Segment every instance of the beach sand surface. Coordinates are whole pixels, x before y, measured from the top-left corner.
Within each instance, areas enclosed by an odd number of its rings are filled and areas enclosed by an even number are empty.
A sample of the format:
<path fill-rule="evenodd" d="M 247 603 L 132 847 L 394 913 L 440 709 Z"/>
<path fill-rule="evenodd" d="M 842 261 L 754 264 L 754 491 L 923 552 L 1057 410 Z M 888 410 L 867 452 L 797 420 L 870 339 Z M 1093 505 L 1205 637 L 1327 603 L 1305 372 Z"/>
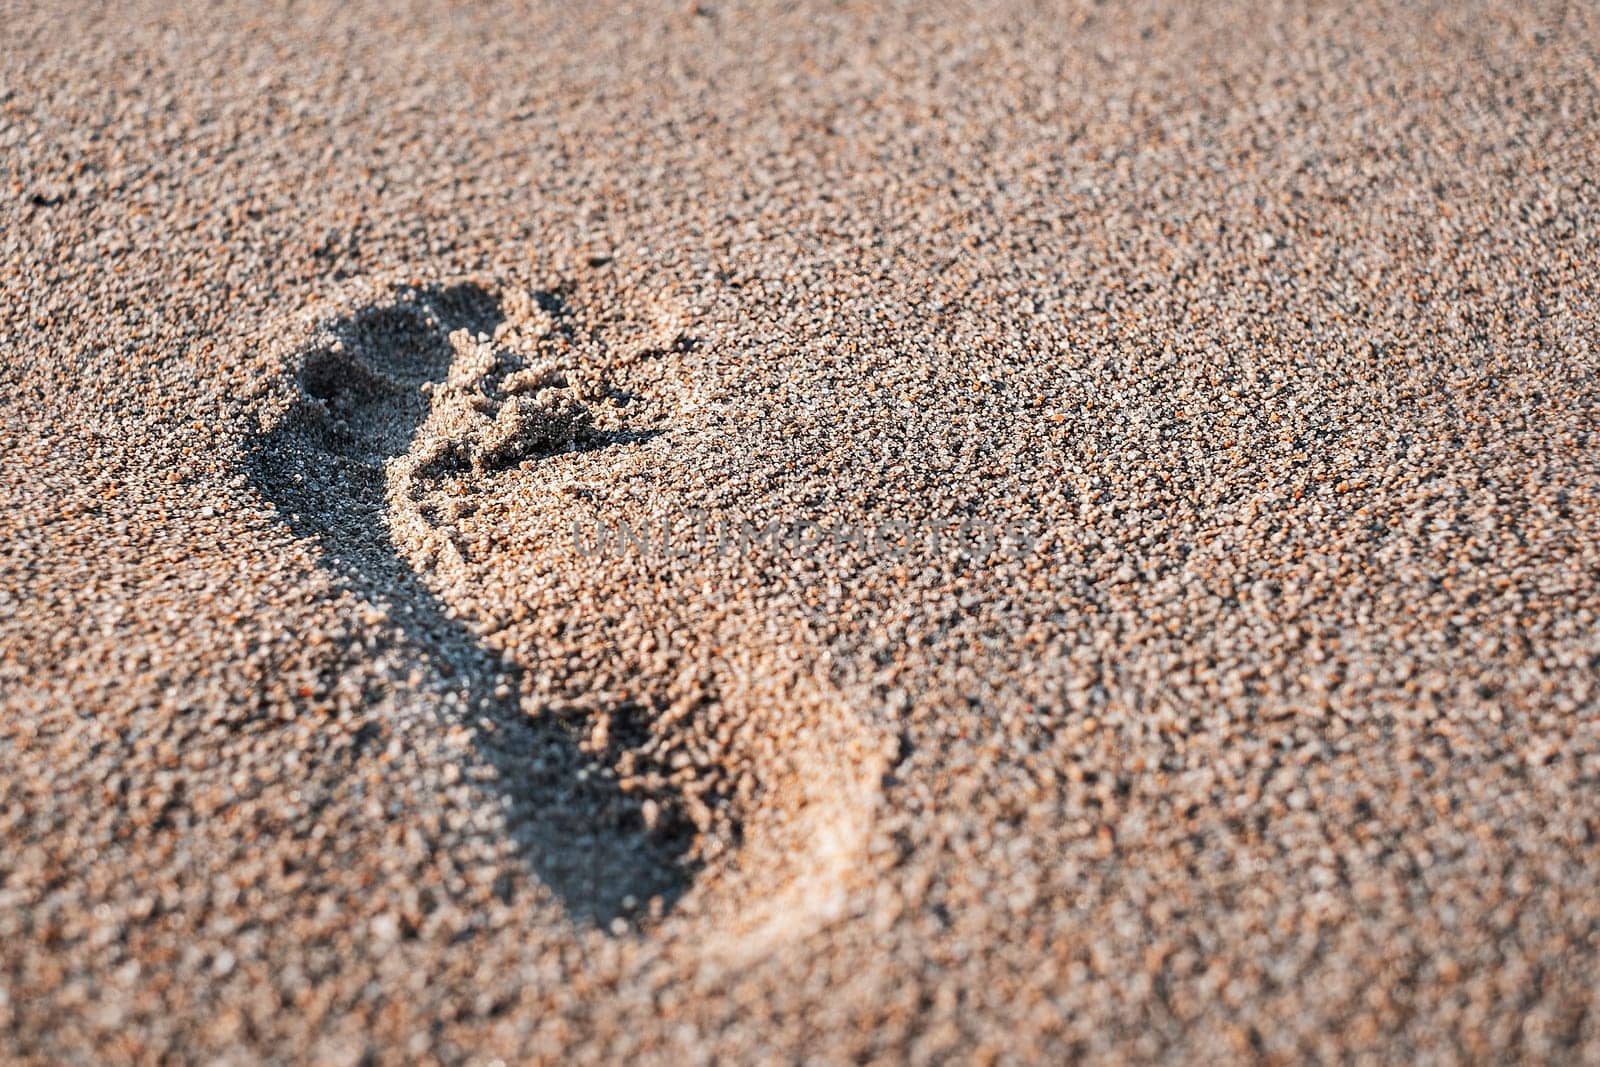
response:
<path fill-rule="evenodd" d="M 0 66 L 0 1059 L 15 1062 L 882 1062 L 1593 1061 L 1600 1056 L 1600 15 L 1591 3 L 699 3 L 650 5 L 8 4 Z"/>

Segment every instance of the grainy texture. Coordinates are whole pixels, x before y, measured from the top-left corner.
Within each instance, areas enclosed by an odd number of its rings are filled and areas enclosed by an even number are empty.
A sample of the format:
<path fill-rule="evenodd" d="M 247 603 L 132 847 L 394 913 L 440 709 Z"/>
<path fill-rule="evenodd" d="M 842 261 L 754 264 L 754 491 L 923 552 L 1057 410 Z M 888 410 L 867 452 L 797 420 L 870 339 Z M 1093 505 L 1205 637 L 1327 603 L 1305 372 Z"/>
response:
<path fill-rule="evenodd" d="M 1600 18 L 1593 4 L 767 4 L 701 3 L 477 9 L 420 3 L 187 9 L 8 4 L 0 62 L 0 1059 L 26 1061 L 973 1060 L 1600 1060 L 1600 381 Z M 803 543 L 682 551 L 699 512 L 715 523 L 818 522 Z M 928 538 L 948 517 L 1049 531 L 1033 548 Z"/>

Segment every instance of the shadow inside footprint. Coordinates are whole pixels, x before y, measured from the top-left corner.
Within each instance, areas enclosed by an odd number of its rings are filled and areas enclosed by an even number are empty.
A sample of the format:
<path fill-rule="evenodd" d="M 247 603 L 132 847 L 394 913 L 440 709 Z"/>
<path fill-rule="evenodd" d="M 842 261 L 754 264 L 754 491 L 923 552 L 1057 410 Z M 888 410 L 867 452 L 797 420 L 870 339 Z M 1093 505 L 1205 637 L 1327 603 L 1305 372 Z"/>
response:
<path fill-rule="evenodd" d="M 403 290 L 388 304 L 367 309 L 333 325 L 323 343 L 310 347 L 298 369 L 299 396 L 279 424 L 250 443 L 250 478 L 297 536 L 317 540 L 325 567 L 359 596 L 384 610 L 403 635 L 401 654 L 424 672 L 426 687 L 440 695 L 460 694 L 454 715 L 469 727 L 486 718 L 491 728 L 474 730 L 479 753 L 495 770 L 494 787 L 507 801 L 508 824 L 537 876 L 557 895 L 572 918 L 611 930 L 616 920 L 665 910 L 684 892 L 692 876 L 693 826 L 669 805 L 652 804 L 651 826 L 642 815 L 647 797 L 624 793 L 606 770 L 579 748 L 577 727 L 550 714 L 529 715 L 520 703 L 521 670 L 453 616 L 408 561 L 393 535 L 386 464 L 407 454 L 431 410 L 427 389 L 447 379 L 456 355 L 449 336 L 455 330 L 492 336 L 505 317 L 497 298 L 479 286 L 464 284 L 445 288 Z M 562 443 L 563 449 L 604 447 L 609 439 L 591 434 Z"/>

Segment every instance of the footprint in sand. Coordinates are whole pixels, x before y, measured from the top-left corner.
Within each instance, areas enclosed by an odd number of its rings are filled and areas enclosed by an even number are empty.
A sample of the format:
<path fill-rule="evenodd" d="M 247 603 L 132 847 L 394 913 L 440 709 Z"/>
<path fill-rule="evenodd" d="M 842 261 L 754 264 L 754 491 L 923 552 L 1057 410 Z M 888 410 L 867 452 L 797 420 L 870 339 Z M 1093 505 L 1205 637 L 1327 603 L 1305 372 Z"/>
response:
<path fill-rule="evenodd" d="M 548 712 L 526 675 L 526 656 L 503 636 L 487 641 L 450 592 L 472 579 L 453 526 L 483 487 L 556 455 L 628 448 L 652 435 L 592 415 L 611 390 L 598 361 L 575 360 L 568 292 L 527 293 L 466 283 L 398 289 L 354 314 L 321 323 L 293 354 L 294 396 L 287 410 L 252 444 L 252 478 L 297 535 L 317 540 L 326 569 L 401 627 L 405 655 L 426 669 L 440 691 L 455 687 L 471 717 L 493 724 L 477 734 L 481 754 L 495 766 L 494 787 L 510 800 L 509 824 L 534 871 L 576 921 L 624 930 L 630 920 L 661 917 L 697 886 L 695 913 L 714 921 L 715 933 L 702 938 L 711 956 L 736 961 L 755 956 L 838 915 L 860 870 L 884 767 L 884 746 L 799 650 L 709 635 L 691 700 L 683 697 L 681 676 L 639 679 L 641 691 L 665 694 L 662 699 Z M 675 733 L 716 732 L 712 759 L 671 756 Z"/>

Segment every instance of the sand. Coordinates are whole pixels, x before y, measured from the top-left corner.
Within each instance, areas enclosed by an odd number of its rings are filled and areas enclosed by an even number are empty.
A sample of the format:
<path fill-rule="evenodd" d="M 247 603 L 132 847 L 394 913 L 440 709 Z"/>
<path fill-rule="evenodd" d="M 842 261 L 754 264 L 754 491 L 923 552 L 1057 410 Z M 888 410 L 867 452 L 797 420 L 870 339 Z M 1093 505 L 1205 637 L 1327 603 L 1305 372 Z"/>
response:
<path fill-rule="evenodd" d="M 760 4 L 711 0 L 687 5 L 126 7 L 11 5 L 0 69 L 0 1060 L 21 1062 L 1595 1061 L 1600 1055 L 1600 358 L 1600 20 L 1591 4 Z"/>

